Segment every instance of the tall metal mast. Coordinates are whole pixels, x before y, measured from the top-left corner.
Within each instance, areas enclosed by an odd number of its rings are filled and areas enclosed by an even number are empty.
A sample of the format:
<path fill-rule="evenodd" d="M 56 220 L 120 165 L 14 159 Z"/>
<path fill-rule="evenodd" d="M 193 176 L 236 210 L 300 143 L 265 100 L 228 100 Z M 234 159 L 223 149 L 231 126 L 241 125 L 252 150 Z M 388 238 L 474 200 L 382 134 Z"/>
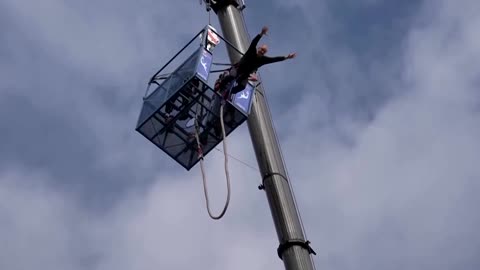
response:
<path fill-rule="evenodd" d="M 282 259 L 287 270 L 311 270 L 315 268 L 310 253 L 314 253 L 305 237 L 298 210 L 296 206 L 279 145 L 276 136 L 263 88 L 261 85 L 257 87 L 257 91 L 248 120 L 250 135 L 262 177 L 263 184 L 259 187 L 265 190 L 280 244 L 278 250 L 278 256 Z M 242 12 L 244 5 L 236 0 L 218 0 L 214 1 L 205 1 L 208 11 L 210 6 L 218 16 L 224 38 L 242 52 L 246 51 L 250 43 Z M 242 56 L 233 48 L 227 46 L 230 61 L 235 64 Z"/>

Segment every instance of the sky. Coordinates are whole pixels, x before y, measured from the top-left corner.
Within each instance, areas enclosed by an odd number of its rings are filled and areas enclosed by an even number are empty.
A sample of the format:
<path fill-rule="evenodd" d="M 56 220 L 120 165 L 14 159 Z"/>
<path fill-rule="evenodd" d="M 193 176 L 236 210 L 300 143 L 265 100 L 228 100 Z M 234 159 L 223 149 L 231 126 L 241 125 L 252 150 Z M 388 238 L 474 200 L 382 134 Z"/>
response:
<path fill-rule="evenodd" d="M 10 270 L 39 269 L 78 270 L 143 269 L 282 269 L 283 264 L 276 254 L 278 242 L 265 193 L 257 189 L 261 179 L 258 171 L 232 159 L 229 163 L 232 182 L 232 197 L 226 214 L 219 222 L 208 218 L 199 166 L 187 171 L 134 130 L 147 80 L 208 22 L 208 15 L 198 1 L 133 1 L 1 0 L 0 5 L 0 248 L 0 269 Z M 261 39 L 270 46 L 269 55 L 299 54 L 295 59 L 261 68 L 261 75 L 286 164 L 307 236 L 317 254 L 313 258 L 317 269 L 341 270 L 354 269 L 478 269 L 480 265 L 480 214 L 478 210 L 480 185 L 480 96 L 479 92 L 480 48 L 480 2 L 472 0 L 389 1 L 385 0 L 340 1 L 324 0 L 272 1 L 248 1 L 244 14 L 250 35 L 256 35 L 264 25 L 270 26 L 269 35 Z M 212 206 L 216 214 L 222 209 L 226 194 L 222 152 L 212 150 L 205 162 Z M 228 137 L 229 154 L 251 166 L 257 167 L 246 123 Z M 211 23 L 220 30 L 215 14 L 211 14 Z"/>

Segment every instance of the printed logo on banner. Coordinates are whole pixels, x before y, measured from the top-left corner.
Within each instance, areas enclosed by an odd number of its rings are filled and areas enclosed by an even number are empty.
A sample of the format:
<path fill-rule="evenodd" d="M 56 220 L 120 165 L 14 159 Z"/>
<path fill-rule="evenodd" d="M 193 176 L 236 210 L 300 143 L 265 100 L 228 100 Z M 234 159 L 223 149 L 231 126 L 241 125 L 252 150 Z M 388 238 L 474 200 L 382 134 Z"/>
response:
<path fill-rule="evenodd" d="M 234 104 L 236 105 L 243 110 L 246 115 L 247 113 L 248 115 L 251 102 L 251 100 L 253 92 L 253 87 L 251 84 L 247 84 L 246 88 L 240 92 L 234 95 Z"/>
<path fill-rule="evenodd" d="M 209 79 L 208 78 L 209 73 L 211 64 L 212 62 L 212 55 L 205 51 L 202 51 L 202 56 L 201 54 L 200 62 L 197 68 L 197 73 L 205 80 Z"/>
<path fill-rule="evenodd" d="M 207 37 L 208 41 L 216 45 L 218 45 L 220 41 L 219 37 L 210 29 L 208 29 L 208 33 Z"/>
<path fill-rule="evenodd" d="M 240 99 L 248 99 L 249 97 L 249 95 L 250 93 L 246 91 L 242 91 L 244 92 L 241 92 L 241 94 L 239 98 Z"/>

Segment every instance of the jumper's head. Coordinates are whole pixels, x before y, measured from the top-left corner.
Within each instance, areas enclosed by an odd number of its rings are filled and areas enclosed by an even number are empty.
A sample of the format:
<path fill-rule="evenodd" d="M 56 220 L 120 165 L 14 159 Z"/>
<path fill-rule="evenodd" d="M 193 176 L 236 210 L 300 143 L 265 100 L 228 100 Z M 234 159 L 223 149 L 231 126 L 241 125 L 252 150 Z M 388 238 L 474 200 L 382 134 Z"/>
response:
<path fill-rule="evenodd" d="M 257 51 L 257 55 L 262 56 L 266 54 L 268 50 L 268 46 L 264 44 L 260 46 Z"/>

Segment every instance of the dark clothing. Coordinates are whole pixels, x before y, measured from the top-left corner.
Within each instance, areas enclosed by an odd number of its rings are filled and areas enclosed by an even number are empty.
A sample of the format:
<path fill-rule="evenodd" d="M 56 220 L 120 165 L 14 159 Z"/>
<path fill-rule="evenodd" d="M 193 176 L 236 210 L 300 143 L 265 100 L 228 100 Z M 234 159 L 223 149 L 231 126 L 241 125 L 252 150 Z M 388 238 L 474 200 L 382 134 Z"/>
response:
<path fill-rule="evenodd" d="M 258 34 L 252 41 L 248 49 L 239 61 L 231 67 L 229 74 L 223 80 L 223 86 L 224 86 L 236 78 L 237 84 L 232 90 L 233 94 L 237 93 L 243 90 L 247 85 L 250 74 L 258 70 L 261 66 L 285 60 L 288 59 L 284 56 L 270 57 L 264 55 L 260 57 L 257 53 L 256 47 L 262 35 Z"/>
<path fill-rule="evenodd" d="M 256 47 L 262 35 L 258 34 L 252 41 L 248 49 L 238 63 L 234 65 L 238 71 L 239 75 L 248 77 L 252 73 L 258 70 L 261 66 L 272 63 L 281 61 L 286 60 L 286 56 L 271 57 L 265 56 L 261 56 L 257 55 L 257 51 Z"/>

